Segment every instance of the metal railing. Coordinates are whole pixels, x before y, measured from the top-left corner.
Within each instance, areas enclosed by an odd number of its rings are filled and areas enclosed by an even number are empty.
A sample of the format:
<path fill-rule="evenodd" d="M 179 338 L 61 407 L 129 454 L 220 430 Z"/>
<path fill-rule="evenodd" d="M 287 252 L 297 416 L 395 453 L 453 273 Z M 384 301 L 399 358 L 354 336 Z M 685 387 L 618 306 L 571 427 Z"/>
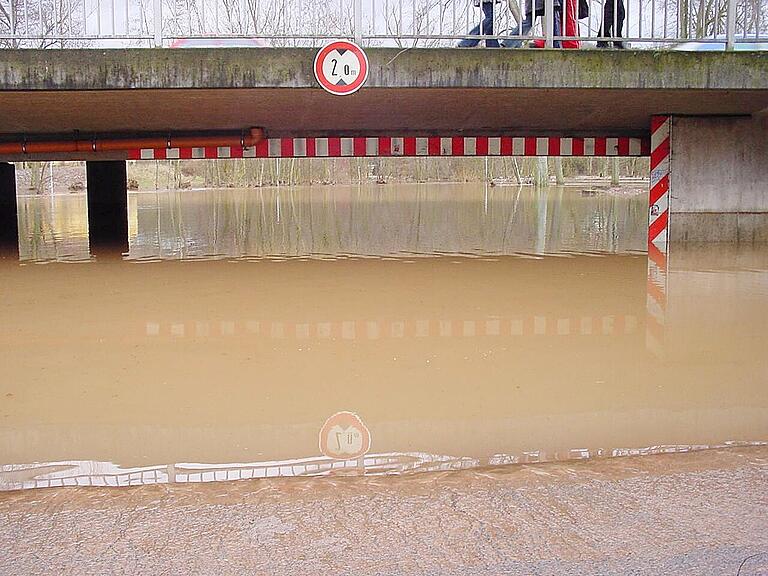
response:
<path fill-rule="evenodd" d="M 634 47 L 660 47 L 688 41 L 721 43 L 724 48 L 733 49 L 736 44 L 768 40 L 768 0 L 587 0 L 589 15 L 579 20 L 576 15 L 578 0 L 496 0 L 475 6 L 473 0 L 0 0 L 0 48 L 46 48 L 158 46 L 181 47 L 200 45 L 317 46 L 332 38 L 351 38 L 367 46 L 420 47 L 444 47 L 501 41 L 505 46 L 538 40 L 542 46 L 553 47 L 564 41 L 627 41 Z M 622 30 L 621 6 L 626 15 Z"/>

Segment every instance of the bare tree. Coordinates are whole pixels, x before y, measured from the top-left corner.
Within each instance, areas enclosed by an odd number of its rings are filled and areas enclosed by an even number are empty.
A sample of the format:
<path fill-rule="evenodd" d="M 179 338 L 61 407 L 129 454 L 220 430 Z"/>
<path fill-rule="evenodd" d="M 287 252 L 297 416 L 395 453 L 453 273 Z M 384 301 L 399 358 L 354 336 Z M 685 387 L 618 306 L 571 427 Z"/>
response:
<path fill-rule="evenodd" d="M 670 36 L 674 34 L 683 39 L 722 38 L 727 32 L 727 0 L 645 0 L 644 27 L 654 23 L 656 35 Z M 768 36 L 768 4 L 763 0 L 737 0 L 736 21 L 737 36 L 751 38 Z"/>
<path fill-rule="evenodd" d="M 88 15 L 85 0 L 0 0 L 0 34 L 13 37 L 0 39 L 0 48 L 62 48 L 83 46 L 88 44 L 82 37 L 86 35 L 84 23 Z"/>
<path fill-rule="evenodd" d="M 434 47 L 446 42 L 441 37 L 459 35 L 464 34 L 472 19 L 467 16 L 467 7 L 471 4 L 470 0 L 465 3 L 460 0 L 428 0 L 424 2 L 413 3 L 409 6 L 404 6 L 403 1 L 393 0 L 384 0 L 383 10 L 385 34 L 393 38 L 398 47 L 406 47 L 406 42 L 401 37 L 406 36 L 413 36 L 407 42 L 412 47 L 420 46 L 429 47 Z"/>

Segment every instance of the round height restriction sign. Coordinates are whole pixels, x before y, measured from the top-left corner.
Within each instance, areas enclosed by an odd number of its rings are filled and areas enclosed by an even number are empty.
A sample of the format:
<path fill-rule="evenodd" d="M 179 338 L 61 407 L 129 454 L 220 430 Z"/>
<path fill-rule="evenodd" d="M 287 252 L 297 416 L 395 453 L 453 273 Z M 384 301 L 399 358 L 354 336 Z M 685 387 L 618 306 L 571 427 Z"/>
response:
<path fill-rule="evenodd" d="M 334 95 L 350 95 L 360 89 L 367 79 L 369 66 L 367 57 L 362 49 L 353 42 L 345 41 L 335 41 L 328 44 L 317 53 L 314 63 L 314 72 L 317 80 L 324 89 Z"/>

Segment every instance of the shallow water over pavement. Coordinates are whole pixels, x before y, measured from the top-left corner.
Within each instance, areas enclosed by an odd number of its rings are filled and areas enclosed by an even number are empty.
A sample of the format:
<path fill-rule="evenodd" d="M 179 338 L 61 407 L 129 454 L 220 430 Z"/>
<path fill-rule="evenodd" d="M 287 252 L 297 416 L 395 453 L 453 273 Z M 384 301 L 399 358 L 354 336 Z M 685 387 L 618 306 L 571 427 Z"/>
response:
<path fill-rule="evenodd" d="M 762 340 L 768 311 L 768 251 L 762 246 L 672 246 L 662 333 L 652 330 L 655 346 L 649 346 L 648 265 L 645 253 L 646 195 L 584 195 L 577 189 L 485 188 L 455 185 L 152 193 L 130 195 L 128 256 L 89 255 L 84 196 L 22 199 L 20 261 L 0 260 L 0 346 L 4 367 L 0 393 L 0 489 L 78 484 L 120 485 L 317 474 L 375 474 L 691 449 L 768 440 L 768 365 Z M 344 410 L 358 414 L 362 424 L 323 429 L 329 417 Z"/>

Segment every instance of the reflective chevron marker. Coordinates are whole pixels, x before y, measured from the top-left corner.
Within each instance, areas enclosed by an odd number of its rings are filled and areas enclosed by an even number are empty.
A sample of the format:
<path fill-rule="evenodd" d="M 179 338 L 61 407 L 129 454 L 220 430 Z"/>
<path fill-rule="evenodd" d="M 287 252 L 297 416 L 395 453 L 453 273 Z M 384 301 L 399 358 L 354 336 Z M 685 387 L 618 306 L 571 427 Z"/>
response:
<path fill-rule="evenodd" d="M 663 254 L 667 254 L 668 236 L 671 145 L 671 116 L 654 116 L 651 120 L 650 190 L 649 195 L 649 233 L 648 237 L 649 249 L 651 244 Z"/>

